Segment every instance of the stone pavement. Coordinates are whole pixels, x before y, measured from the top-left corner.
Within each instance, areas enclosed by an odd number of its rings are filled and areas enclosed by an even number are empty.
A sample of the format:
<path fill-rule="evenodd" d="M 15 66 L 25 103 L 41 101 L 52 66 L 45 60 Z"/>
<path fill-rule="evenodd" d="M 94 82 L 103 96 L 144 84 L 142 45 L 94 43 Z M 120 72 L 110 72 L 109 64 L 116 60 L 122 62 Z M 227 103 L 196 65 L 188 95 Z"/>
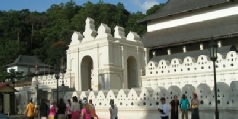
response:
<path fill-rule="evenodd" d="M 9 115 L 9 119 L 25 119 L 27 118 L 23 115 Z M 37 117 L 34 118 L 37 119 Z"/>

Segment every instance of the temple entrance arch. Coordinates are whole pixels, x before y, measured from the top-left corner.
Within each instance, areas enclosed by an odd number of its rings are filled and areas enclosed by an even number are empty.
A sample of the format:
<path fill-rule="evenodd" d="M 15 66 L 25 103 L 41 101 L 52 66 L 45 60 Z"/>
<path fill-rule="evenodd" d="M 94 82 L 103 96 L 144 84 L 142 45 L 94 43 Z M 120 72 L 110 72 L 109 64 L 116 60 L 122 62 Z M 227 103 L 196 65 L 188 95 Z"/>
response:
<path fill-rule="evenodd" d="M 137 67 L 137 63 L 136 59 L 132 56 L 130 56 L 129 58 L 128 56 L 127 63 L 127 75 L 128 89 L 134 88 L 139 86 L 138 81 L 138 74 Z"/>
<path fill-rule="evenodd" d="M 84 56 L 81 63 L 81 68 L 80 66 L 81 70 L 81 83 L 82 91 L 89 91 L 87 90 L 92 89 L 92 76 L 93 62 L 92 58 L 89 56 Z"/>

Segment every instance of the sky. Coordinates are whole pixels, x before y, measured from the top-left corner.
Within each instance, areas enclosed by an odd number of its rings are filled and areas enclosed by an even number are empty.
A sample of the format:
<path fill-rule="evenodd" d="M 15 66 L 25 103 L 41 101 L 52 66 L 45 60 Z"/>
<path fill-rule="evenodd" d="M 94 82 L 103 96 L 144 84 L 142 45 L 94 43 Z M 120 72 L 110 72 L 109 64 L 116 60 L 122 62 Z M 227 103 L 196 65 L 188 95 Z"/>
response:
<path fill-rule="evenodd" d="M 35 11 L 42 12 L 47 10 L 50 6 L 54 4 L 65 3 L 69 1 L 70 0 L 2 0 L 0 4 L 0 10 L 4 10 L 6 11 L 11 10 L 15 10 L 30 9 L 31 11 Z M 104 4 L 105 3 L 117 4 L 119 2 L 123 3 L 125 8 L 129 11 L 132 12 L 136 12 L 141 11 L 139 12 L 144 12 L 151 7 L 156 4 L 164 3 L 168 0 L 103 0 Z M 94 3 L 96 3 L 100 0 L 72 0 L 75 1 L 77 5 L 81 5 L 87 2 L 88 1 L 90 1 Z"/>

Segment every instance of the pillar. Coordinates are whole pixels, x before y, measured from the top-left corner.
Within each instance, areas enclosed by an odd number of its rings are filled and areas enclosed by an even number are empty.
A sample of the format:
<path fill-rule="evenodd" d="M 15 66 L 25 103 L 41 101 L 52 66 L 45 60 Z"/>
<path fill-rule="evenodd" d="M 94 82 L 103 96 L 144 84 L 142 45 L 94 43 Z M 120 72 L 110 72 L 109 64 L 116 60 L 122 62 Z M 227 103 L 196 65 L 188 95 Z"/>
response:
<path fill-rule="evenodd" d="M 203 43 L 200 43 L 200 50 L 203 50 Z"/>
<path fill-rule="evenodd" d="M 169 56 L 170 54 L 171 56 L 171 49 L 169 47 L 167 51 Z"/>

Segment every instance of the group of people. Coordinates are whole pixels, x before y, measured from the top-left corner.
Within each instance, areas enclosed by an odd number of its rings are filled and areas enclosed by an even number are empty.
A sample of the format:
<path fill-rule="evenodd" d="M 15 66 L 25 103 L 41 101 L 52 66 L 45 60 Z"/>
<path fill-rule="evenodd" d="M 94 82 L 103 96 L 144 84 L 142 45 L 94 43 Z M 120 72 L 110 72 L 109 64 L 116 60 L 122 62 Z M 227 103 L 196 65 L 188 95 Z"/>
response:
<path fill-rule="evenodd" d="M 38 111 L 40 119 L 91 119 L 98 118 L 97 114 L 96 113 L 94 105 L 92 104 L 92 100 L 87 101 L 87 98 L 83 98 L 83 100 L 79 99 L 75 96 L 73 97 L 72 98 L 72 104 L 70 99 L 69 99 L 66 104 L 61 98 L 57 103 L 53 101 L 52 101 L 50 106 L 47 105 L 46 100 L 42 100 Z M 199 105 L 199 101 L 196 93 L 193 93 L 193 97 L 190 103 L 185 95 L 186 94 L 183 94 L 181 100 L 179 101 L 177 96 L 175 95 L 173 100 L 170 102 L 171 108 L 171 119 L 178 119 L 178 115 L 179 109 L 181 110 L 182 114 L 182 119 L 188 119 L 188 111 L 190 110 L 192 114 L 191 115 L 191 119 L 199 119 L 199 108 L 198 110 Z M 161 119 L 169 119 L 169 107 L 166 103 L 166 99 L 165 98 L 161 98 L 162 108 L 157 110 L 162 113 L 161 114 Z M 26 107 L 25 114 L 28 119 L 34 119 L 36 110 L 35 106 L 32 102 L 32 100 L 30 100 Z M 110 100 L 110 104 L 111 106 L 109 109 L 110 115 L 110 119 L 118 119 L 118 109 L 114 103 L 114 100 Z"/>
<path fill-rule="evenodd" d="M 67 110 L 68 115 L 68 119 L 92 119 L 96 118 L 98 119 L 98 117 L 95 110 L 95 106 L 92 104 L 92 100 L 89 100 L 88 102 L 87 98 L 83 98 L 83 100 L 79 99 L 75 96 L 72 99 L 73 103 L 69 105 L 68 106 L 70 110 Z"/>
<path fill-rule="evenodd" d="M 57 103 L 54 101 L 51 102 L 49 107 L 48 104 L 47 106 L 46 100 L 42 100 L 38 110 L 32 102 L 32 100 L 30 100 L 26 107 L 25 114 L 28 119 L 35 119 L 33 118 L 37 116 L 41 119 L 92 119 L 96 118 L 98 119 L 98 117 L 96 113 L 94 105 L 92 104 L 92 100 L 89 100 L 88 102 L 87 98 L 82 99 L 84 100 L 79 99 L 75 96 L 73 97 L 72 98 L 72 104 L 70 99 L 69 99 L 66 104 L 63 99 L 60 99 Z"/>
<path fill-rule="evenodd" d="M 190 103 L 186 96 L 184 95 L 186 94 L 183 94 L 181 100 L 179 101 L 177 96 L 175 95 L 173 100 L 170 102 L 171 110 L 171 117 L 170 119 L 178 119 L 178 115 L 179 109 L 181 110 L 182 114 L 182 119 L 188 119 L 188 111 L 191 111 L 191 119 L 199 119 L 199 111 L 198 107 L 199 105 L 199 101 L 196 93 L 193 93 L 193 97 L 191 101 L 191 105 Z M 161 98 L 162 108 L 157 110 L 162 113 L 161 114 L 161 119 L 169 119 L 169 106 L 166 104 L 166 100 L 165 98 Z"/>

